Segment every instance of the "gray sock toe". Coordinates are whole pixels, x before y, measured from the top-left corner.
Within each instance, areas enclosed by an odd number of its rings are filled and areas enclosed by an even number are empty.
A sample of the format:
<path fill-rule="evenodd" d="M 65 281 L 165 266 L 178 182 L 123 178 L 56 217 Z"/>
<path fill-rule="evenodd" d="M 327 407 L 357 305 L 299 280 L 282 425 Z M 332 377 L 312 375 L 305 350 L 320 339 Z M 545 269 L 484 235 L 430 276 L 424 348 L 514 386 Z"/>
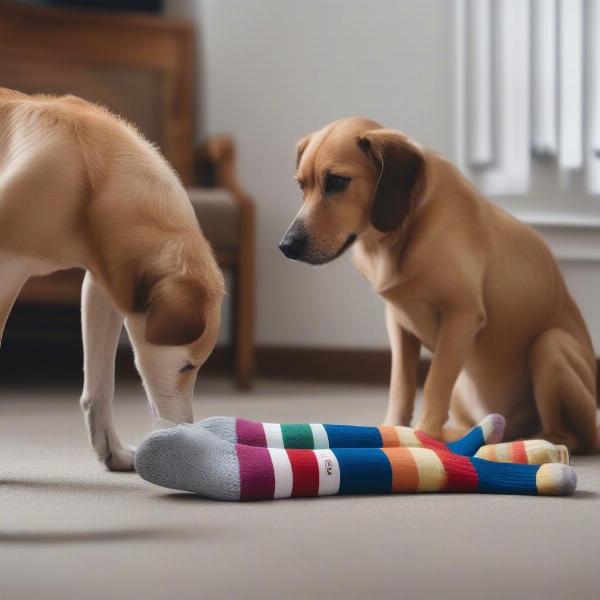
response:
<path fill-rule="evenodd" d="M 192 425 L 195 427 L 199 427 L 204 429 L 223 439 L 232 443 L 237 443 L 236 422 L 236 417 L 228 417 L 218 416 L 205 419 Z"/>
<path fill-rule="evenodd" d="M 214 435 L 208 431 L 185 424 L 153 432 L 144 438 L 135 454 L 135 469 L 142 478 L 154 484 L 173 489 L 193 492 L 209 498 L 221 500 L 240 500 L 240 488 L 239 465 L 234 445 Z"/>

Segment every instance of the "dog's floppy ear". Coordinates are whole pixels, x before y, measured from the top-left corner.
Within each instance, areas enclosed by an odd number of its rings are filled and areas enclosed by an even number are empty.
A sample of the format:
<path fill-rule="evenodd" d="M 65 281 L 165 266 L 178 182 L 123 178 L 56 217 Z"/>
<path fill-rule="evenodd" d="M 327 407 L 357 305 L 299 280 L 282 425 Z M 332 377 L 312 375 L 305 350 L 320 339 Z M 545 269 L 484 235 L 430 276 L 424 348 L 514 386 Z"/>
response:
<path fill-rule="evenodd" d="M 296 147 L 297 152 L 296 161 L 296 170 L 300 163 L 301 158 L 311 138 L 311 135 L 307 135 L 299 140 Z"/>
<path fill-rule="evenodd" d="M 180 346 L 189 344 L 200 338 L 206 328 L 207 294 L 205 287 L 197 281 L 187 278 L 164 277 L 150 286 L 142 286 L 141 295 L 146 297 L 139 299 L 145 306 L 147 312 L 145 338 L 149 343 L 164 346 Z"/>
<path fill-rule="evenodd" d="M 373 130 L 359 137 L 358 143 L 363 152 L 368 155 L 373 162 L 377 170 L 378 178 L 371 214 L 371 222 L 376 229 L 382 232 L 389 232 L 399 227 L 411 210 L 422 187 L 419 180 L 424 177 L 425 163 L 423 155 L 419 149 L 398 132 L 387 130 Z"/>

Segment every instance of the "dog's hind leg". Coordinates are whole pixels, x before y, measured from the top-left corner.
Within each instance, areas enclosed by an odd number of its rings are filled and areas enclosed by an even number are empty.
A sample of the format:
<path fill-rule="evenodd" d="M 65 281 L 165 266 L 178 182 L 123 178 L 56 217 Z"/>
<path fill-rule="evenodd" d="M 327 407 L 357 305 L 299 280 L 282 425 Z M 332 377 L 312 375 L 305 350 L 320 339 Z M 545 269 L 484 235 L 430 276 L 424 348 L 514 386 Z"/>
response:
<path fill-rule="evenodd" d="M 115 431 L 113 420 L 113 401 L 115 382 L 115 359 L 123 321 L 123 317 L 105 291 L 88 271 L 85 277 L 82 290 L 82 326 L 84 357 L 84 385 L 80 402 L 84 415 L 91 443 L 100 460 L 111 470 L 118 471 L 133 470 L 133 448 L 124 446 L 119 440 Z"/>
<path fill-rule="evenodd" d="M 1 344 L 5 326 L 15 301 L 29 276 L 29 271 L 20 264 L 17 259 L 7 258 L 0 257 L 0 346 Z"/>
<path fill-rule="evenodd" d="M 529 357 L 535 400 L 543 430 L 536 436 L 558 445 L 565 445 L 573 453 L 584 453 L 596 451 L 598 445 L 596 391 L 596 375 L 594 362 L 587 358 L 578 340 L 565 330 L 556 328 L 545 331 L 535 341 L 531 347 Z"/>

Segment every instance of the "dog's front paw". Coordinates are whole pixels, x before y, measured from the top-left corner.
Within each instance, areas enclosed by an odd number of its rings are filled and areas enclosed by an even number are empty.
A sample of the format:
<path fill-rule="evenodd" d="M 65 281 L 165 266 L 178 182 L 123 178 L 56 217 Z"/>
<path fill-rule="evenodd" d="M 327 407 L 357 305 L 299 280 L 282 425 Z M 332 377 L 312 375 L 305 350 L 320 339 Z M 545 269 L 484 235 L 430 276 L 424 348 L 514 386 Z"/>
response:
<path fill-rule="evenodd" d="M 135 448 L 128 446 L 117 446 L 109 448 L 108 453 L 101 458 L 102 461 L 110 471 L 134 471 L 134 458 Z"/>

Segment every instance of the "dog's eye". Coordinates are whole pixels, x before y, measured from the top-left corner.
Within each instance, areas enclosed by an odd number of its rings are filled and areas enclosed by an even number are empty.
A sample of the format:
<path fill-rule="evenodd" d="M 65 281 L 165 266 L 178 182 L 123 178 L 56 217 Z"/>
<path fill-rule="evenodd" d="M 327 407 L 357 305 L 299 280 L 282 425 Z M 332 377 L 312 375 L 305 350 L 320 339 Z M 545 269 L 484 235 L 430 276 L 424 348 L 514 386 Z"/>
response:
<path fill-rule="evenodd" d="M 193 363 L 187 363 L 185 366 L 180 369 L 180 373 L 183 373 L 191 371 L 195 369 L 197 365 L 191 364 Z"/>
<path fill-rule="evenodd" d="M 326 178 L 325 187 L 325 193 L 328 194 L 340 192 L 344 191 L 348 186 L 350 182 L 350 178 L 342 176 L 332 174 L 328 174 Z"/>
<path fill-rule="evenodd" d="M 299 186 L 302 191 L 304 190 L 305 185 L 303 181 L 297 180 L 297 182 Z"/>

